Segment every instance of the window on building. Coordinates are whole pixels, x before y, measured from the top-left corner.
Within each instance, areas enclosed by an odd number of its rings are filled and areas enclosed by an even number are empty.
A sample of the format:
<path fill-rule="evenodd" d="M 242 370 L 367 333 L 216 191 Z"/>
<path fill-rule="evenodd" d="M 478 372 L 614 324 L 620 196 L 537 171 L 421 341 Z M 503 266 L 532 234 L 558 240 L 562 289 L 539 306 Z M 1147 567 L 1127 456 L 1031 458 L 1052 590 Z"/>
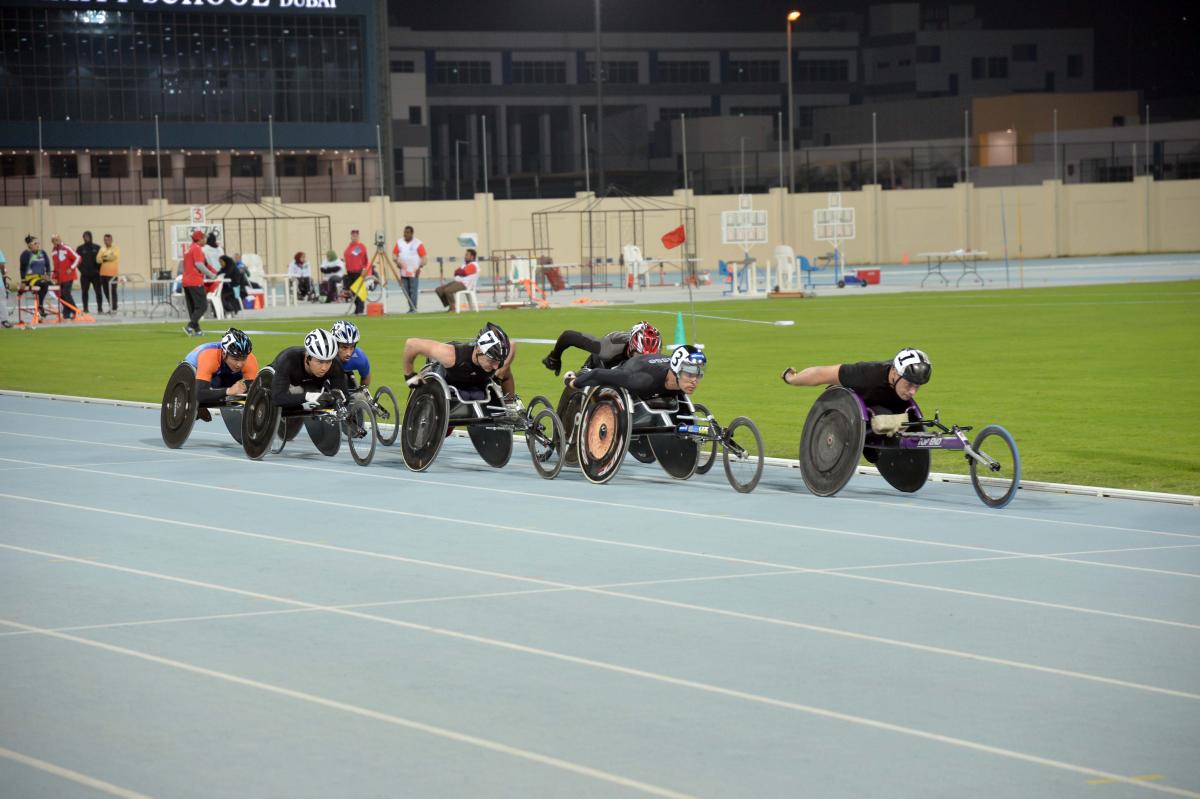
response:
<path fill-rule="evenodd" d="M 514 61 L 512 67 L 512 83 L 517 84 L 566 84 L 566 66 L 564 62 L 558 61 Z"/>
<path fill-rule="evenodd" d="M 409 106 L 408 111 L 408 119 L 410 124 L 418 126 L 422 124 L 422 106 L 416 105 L 418 106 Z"/>
<path fill-rule="evenodd" d="M 709 63 L 705 61 L 664 61 L 657 64 L 656 82 L 681 84 L 692 83 L 709 83 Z"/>
<path fill-rule="evenodd" d="M 795 119 L 794 117 L 796 128 L 795 135 L 803 139 L 811 138 L 813 134 L 814 116 L 814 107 L 800 107 L 796 109 Z"/>
<path fill-rule="evenodd" d="M 0 156 L 0 176 L 6 177 L 31 176 L 35 174 L 34 158 L 32 154 L 20 154 L 18 155 L 10 155 Z"/>
<path fill-rule="evenodd" d="M 207 177 L 216 177 L 218 173 L 217 168 L 217 160 L 215 155 L 199 154 L 191 154 L 185 156 L 185 164 L 184 173 L 186 177 L 194 177 L 198 178 Z"/>
<path fill-rule="evenodd" d="M 839 59 L 837 60 L 801 60 L 796 63 L 795 79 L 799 81 L 810 82 L 844 82 L 848 80 L 848 61 Z"/>
<path fill-rule="evenodd" d="M 142 155 L 142 176 L 145 178 L 155 178 L 159 177 L 158 166 L 160 159 L 165 159 L 166 163 L 163 171 L 165 176 L 170 176 L 171 170 L 169 155 L 164 153 L 160 156 L 151 153 Z"/>
<path fill-rule="evenodd" d="M 1067 68 L 1068 77 L 1073 78 L 1083 78 L 1084 66 L 1083 56 L 1076 54 L 1068 55 Z"/>
<path fill-rule="evenodd" d="M 92 155 L 91 160 L 91 172 L 94 177 L 105 178 L 125 178 L 129 176 L 129 168 L 128 157 L 123 154 L 118 155 Z"/>
<path fill-rule="evenodd" d="M 876 70 L 882 70 L 889 69 L 891 66 L 891 62 L 886 60 L 876 62 Z"/>
<path fill-rule="evenodd" d="M 988 78 L 993 79 L 1002 79 L 1008 77 L 1008 58 L 1001 56 L 993 56 L 988 58 Z"/>
<path fill-rule="evenodd" d="M 412 60 L 392 60 L 390 63 L 390 71 L 393 73 L 415 73 L 415 62 Z"/>
<path fill-rule="evenodd" d="M 262 177 L 263 171 L 263 163 L 261 155 L 232 155 L 230 168 L 232 177 L 247 178 Z"/>
<path fill-rule="evenodd" d="M 973 80 L 980 80 L 987 78 L 986 61 L 985 57 L 976 56 L 971 58 L 971 76 Z"/>
<path fill-rule="evenodd" d="M 78 177 L 78 170 L 77 157 L 74 155 L 49 155 L 50 175 L 53 178 L 74 178 Z"/>
<path fill-rule="evenodd" d="M 297 155 L 277 156 L 277 175 L 284 177 L 305 177 L 318 175 L 318 159 L 316 155 L 307 154 L 305 155 Z"/>
<path fill-rule="evenodd" d="M 751 60 L 747 61 L 729 61 L 728 81 L 735 82 L 780 83 L 780 63 L 775 60 Z"/>
<path fill-rule="evenodd" d="M 1037 44 L 1014 44 L 1012 47 L 1012 62 L 1032 62 L 1037 60 Z"/>
<path fill-rule="evenodd" d="M 487 61 L 439 61 L 435 63 L 434 83 L 441 84 L 491 84 L 491 63 Z"/>
<path fill-rule="evenodd" d="M 917 63 L 940 63 L 940 46 L 936 45 L 919 45 L 916 49 L 916 57 Z"/>
<path fill-rule="evenodd" d="M 638 82 L 638 61 L 604 61 L 604 83 L 631 84 Z M 591 83 L 595 82 L 595 75 L 594 62 L 588 62 L 586 82 Z"/>

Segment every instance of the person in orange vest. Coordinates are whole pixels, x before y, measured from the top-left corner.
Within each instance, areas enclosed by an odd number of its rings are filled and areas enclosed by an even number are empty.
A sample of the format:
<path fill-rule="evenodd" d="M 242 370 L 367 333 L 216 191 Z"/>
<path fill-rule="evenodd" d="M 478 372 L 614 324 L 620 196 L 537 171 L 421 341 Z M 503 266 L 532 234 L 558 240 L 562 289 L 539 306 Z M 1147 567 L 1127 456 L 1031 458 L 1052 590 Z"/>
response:
<path fill-rule="evenodd" d="M 189 321 L 183 331 L 190 336 L 201 336 L 200 321 L 207 307 L 207 300 L 204 288 L 205 281 L 215 279 L 219 276 L 209 268 L 204 251 L 200 244 L 205 238 L 203 231 L 196 229 L 191 234 L 192 242 L 183 257 L 182 285 L 189 314 Z"/>
<path fill-rule="evenodd" d="M 426 265 L 427 253 L 425 246 L 420 240 L 414 238 L 414 230 L 412 226 L 406 226 L 403 231 L 403 237 L 397 241 L 393 248 L 394 262 L 400 275 L 403 290 L 408 301 L 410 313 L 416 312 L 418 305 L 418 286 L 421 269 Z"/>
<path fill-rule="evenodd" d="M 456 269 L 454 273 L 455 279 L 447 282 L 434 290 L 436 294 L 448 312 L 454 312 L 452 305 L 454 295 L 461 291 L 474 289 L 479 277 L 479 268 L 476 262 L 476 250 L 468 248 L 464 253 L 463 266 Z"/>
<path fill-rule="evenodd" d="M 369 264 L 366 245 L 359 240 L 359 229 L 350 230 L 351 240 L 343 254 L 343 261 L 347 272 L 342 287 L 349 288 L 358 278 L 363 275 Z M 354 315 L 363 314 L 364 304 L 360 297 L 355 296 L 355 306 Z"/>

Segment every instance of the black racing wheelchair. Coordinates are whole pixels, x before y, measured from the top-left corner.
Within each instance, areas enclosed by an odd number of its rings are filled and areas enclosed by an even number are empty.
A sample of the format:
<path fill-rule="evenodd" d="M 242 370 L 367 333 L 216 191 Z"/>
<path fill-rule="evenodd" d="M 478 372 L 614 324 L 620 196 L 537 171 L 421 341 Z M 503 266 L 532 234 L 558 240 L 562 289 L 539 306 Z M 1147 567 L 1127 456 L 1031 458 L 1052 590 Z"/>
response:
<path fill-rule="evenodd" d="M 241 429 L 244 398 L 227 396 L 217 403 L 199 404 L 196 383 L 196 370 L 185 360 L 179 364 L 169 377 L 162 400 L 160 416 L 160 428 L 163 441 L 170 448 L 180 448 L 189 437 L 200 409 L 219 409 L 219 415 L 236 443 L 242 443 Z"/>
<path fill-rule="evenodd" d="M 822 393 L 810 410 L 801 435 L 799 460 L 802 478 L 810 491 L 817 496 L 833 496 L 846 485 L 855 472 L 861 455 L 874 464 L 883 478 L 898 491 L 914 493 L 927 482 L 931 466 L 931 450 L 950 450 L 963 452 L 969 467 L 971 483 L 980 500 L 990 507 L 1003 508 L 1011 502 L 1020 485 L 1020 459 L 1016 443 L 1008 431 L 997 425 L 985 426 L 970 442 L 965 434 L 973 428 L 943 425 L 936 411 L 932 419 L 925 419 L 916 402 L 911 402 L 906 413 L 893 415 L 875 413 L 856 392 L 841 386 L 832 386 Z"/>
<path fill-rule="evenodd" d="M 304 427 L 316 448 L 325 456 L 332 457 L 340 451 L 342 437 L 346 439 L 353 461 L 365 467 L 374 457 L 378 435 L 378 425 L 375 405 L 369 392 L 354 391 L 347 394 L 339 390 L 328 391 L 331 407 L 314 410 L 296 408 L 282 409 L 274 403 L 271 396 L 271 385 L 274 375 L 273 367 L 264 367 L 249 388 L 242 412 L 241 442 L 246 455 L 256 461 L 268 454 L 279 454 L 288 442 L 294 439 Z"/>
<path fill-rule="evenodd" d="M 762 436 L 753 421 L 745 417 L 737 417 L 726 427 L 721 426 L 704 405 L 695 404 L 686 395 L 681 400 L 671 397 L 635 398 L 624 388 L 591 386 L 566 398 L 574 415 L 571 435 L 568 442 L 586 479 L 597 484 L 607 483 L 615 476 L 627 452 L 643 463 L 658 462 L 670 477 L 682 480 L 707 472 L 716 461 L 716 449 L 720 447 L 726 476 L 731 486 L 741 494 L 753 491 L 761 477 L 765 457 Z"/>
<path fill-rule="evenodd" d="M 505 466 L 511 458 L 514 432 L 522 433 L 536 470 L 544 479 L 553 479 L 561 471 L 566 437 L 562 423 L 544 397 L 535 397 L 526 409 L 513 413 L 507 408 L 499 386 L 495 381 L 489 382 L 481 399 L 465 399 L 458 389 L 446 381 L 444 367 L 433 362 L 425 366 L 418 374 L 419 383 L 411 390 L 400 430 L 401 453 L 406 465 L 413 471 L 422 472 L 431 465 L 453 427 L 464 426 L 475 449 L 488 465 L 498 468 Z"/>

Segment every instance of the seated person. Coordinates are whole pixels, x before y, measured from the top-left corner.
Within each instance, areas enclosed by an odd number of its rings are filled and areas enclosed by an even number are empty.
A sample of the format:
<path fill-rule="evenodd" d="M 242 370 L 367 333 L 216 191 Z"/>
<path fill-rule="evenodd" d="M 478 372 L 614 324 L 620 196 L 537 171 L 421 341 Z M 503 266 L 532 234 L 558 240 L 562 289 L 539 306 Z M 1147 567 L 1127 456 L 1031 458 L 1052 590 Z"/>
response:
<path fill-rule="evenodd" d="M 275 373 L 271 386 L 272 399 L 275 405 L 285 410 L 292 409 L 314 410 L 333 406 L 333 399 L 328 390 L 348 391 L 349 387 L 343 369 L 333 368 L 337 353 L 337 347 L 331 332 L 319 327 L 306 335 L 304 345 L 286 348 L 277 355 L 272 363 Z"/>
<path fill-rule="evenodd" d="M 344 263 L 333 249 L 327 251 L 324 260 L 319 266 L 321 284 L 320 289 L 327 302 L 333 303 L 337 300 L 345 274 Z"/>
<path fill-rule="evenodd" d="M 197 417 L 207 422 L 212 420 L 208 407 L 221 405 L 226 396 L 241 396 L 246 394 L 248 382 L 256 379 L 259 369 L 256 358 L 252 353 L 252 342 L 244 332 L 236 328 L 230 328 L 219 342 L 210 342 L 197 346 L 183 359 L 195 369 L 198 407 Z"/>
<path fill-rule="evenodd" d="M 403 356 L 406 381 L 410 387 L 418 386 L 418 377 L 414 369 L 415 358 L 419 355 L 426 357 L 429 363 L 436 363 L 443 367 L 446 382 L 457 389 L 463 399 L 469 401 L 487 399 L 487 386 L 497 380 L 510 411 L 519 410 L 511 368 L 516 348 L 507 335 L 499 326 L 489 322 L 480 332 L 476 340 L 463 343 L 444 343 L 428 339 L 409 338 L 405 343 Z"/>
<path fill-rule="evenodd" d="M 794 386 L 843 386 L 856 392 L 874 413 L 887 415 L 906 414 L 920 387 L 928 383 L 931 377 L 932 365 L 926 354 L 918 349 L 904 348 L 890 361 L 875 361 L 808 367 L 799 371 L 788 367 L 781 375 L 784 382 Z M 872 464 L 878 457 L 878 450 L 871 448 L 864 450 L 864 454 Z"/>
<path fill-rule="evenodd" d="M 357 345 L 360 340 L 360 332 L 356 325 L 349 321 L 339 320 L 333 324 L 331 331 L 334 339 L 337 343 L 339 363 L 345 373 L 347 381 L 353 391 L 358 385 L 364 388 L 369 386 L 371 378 L 370 363 L 366 355 Z M 353 375 L 354 371 L 358 373 L 359 378 L 357 386 Z"/>
<path fill-rule="evenodd" d="M 237 267 L 236 261 L 228 255 L 219 255 L 220 270 L 219 275 L 225 279 L 221 292 L 222 304 L 226 313 L 238 314 L 242 307 L 242 302 L 248 294 L 249 288 L 249 281 Z"/>
<path fill-rule="evenodd" d="M 613 331 L 599 340 L 587 334 L 570 330 L 564 331 L 558 338 L 554 348 L 541 362 L 557 376 L 562 368 L 561 356 L 566 349 L 574 347 L 590 353 L 583 367 L 587 369 L 604 368 L 614 368 L 635 355 L 651 355 L 660 352 L 661 336 L 658 330 L 647 322 L 641 321 L 628 331 Z"/>
<path fill-rule="evenodd" d="M 297 299 L 302 301 L 306 300 L 314 302 L 318 299 L 312 283 L 311 267 L 307 262 L 305 253 L 301 251 L 295 253 L 293 262 L 289 265 L 287 274 L 290 280 L 295 282 Z"/>
<path fill-rule="evenodd" d="M 677 346 L 669 357 L 663 354 L 634 356 L 615 369 L 603 368 L 586 370 L 577 375 L 569 371 L 564 377 L 564 383 L 567 387 L 580 389 L 592 386 L 605 386 L 625 388 L 636 398 L 645 400 L 655 397 L 672 397 L 678 399 L 694 393 L 703 375 L 707 360 L 705 354 L 698 348 L 692 345 Z"/>
<path fill-rule="evenodd" d="M 453 298 L 456 293 L 466 290 L 474 290 L 479 276 L 479 268 L 476 262 L 476 250 L 468 248 L 464 251 L 463 265 L 455 270 L 454 274 L 456 279 L 448 282 L 436 288 L 435 293 L 448 312 L 453 312 Z"/>

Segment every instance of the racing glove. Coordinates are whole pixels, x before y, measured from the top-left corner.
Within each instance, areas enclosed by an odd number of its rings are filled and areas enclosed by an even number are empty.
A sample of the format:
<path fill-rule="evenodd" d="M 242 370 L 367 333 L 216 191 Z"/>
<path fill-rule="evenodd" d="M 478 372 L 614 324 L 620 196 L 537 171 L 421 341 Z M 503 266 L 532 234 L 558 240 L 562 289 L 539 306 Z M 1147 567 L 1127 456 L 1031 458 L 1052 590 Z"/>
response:
<path fill-rule="evenodd" d="M 504 397 L 504 403 L 505 411 L 511 416 L 517 416 L 521 414 L 523 407 L 520 397 L 514 394 L 510 394 Z"/>
<path fill-rule="evenodd" d="M 782 372 L 781 377 L 784 383 L 788 383 L 788 375 L 795 373 L 795 370 L 789 366 Z"/>
<path fill-rule="evenodd" d="M 577 374 L 573 371 L 567 371 L 563 377 L 563 382 L 565 387 L 569 388 L 573 388 L 573 381 Z"/>
<path fill-rule="evenodd" d="M 314 410 L 322 407 L 327 400 L 327 396 L 322 392 L 307 392 L 305 395 L 305 401 L 301 407 L 305 410 Z"/>
<path fill-rule="evenodd" d="M 409 373 L 405 375 L 405 382 L 411 389 L 416 387 L 421 383 L 418 373 Z"/>
<path fill-rule="evenodd" d="M 555 375 L 558 376 L 562 367 L 561 357 L 557 356 L 552 352 L 544 358 L 542 360 L 543 365 L 548 369 L 554 372 Z"/>

